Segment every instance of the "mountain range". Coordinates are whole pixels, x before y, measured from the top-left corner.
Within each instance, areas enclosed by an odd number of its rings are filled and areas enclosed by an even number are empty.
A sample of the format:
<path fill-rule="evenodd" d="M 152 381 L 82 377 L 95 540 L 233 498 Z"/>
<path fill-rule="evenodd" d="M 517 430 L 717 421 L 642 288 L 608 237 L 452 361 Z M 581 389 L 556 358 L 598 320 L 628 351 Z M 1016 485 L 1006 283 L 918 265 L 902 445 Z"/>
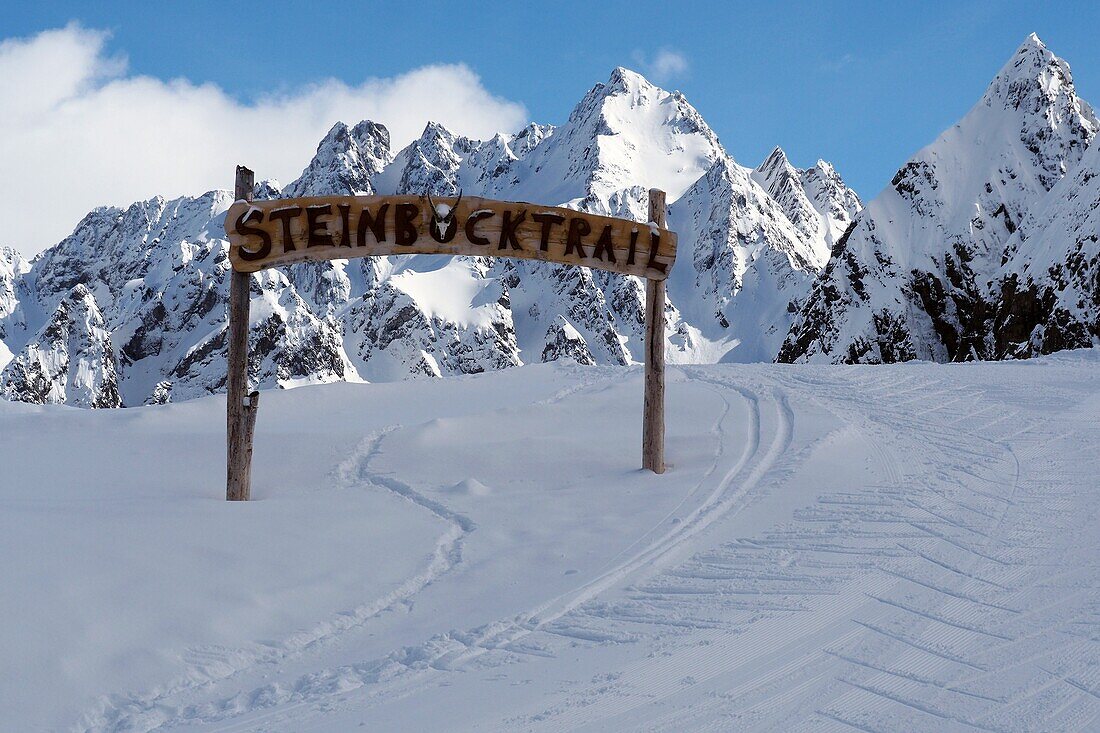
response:
<path fill-rule="evenodd" d="M 802 307 L 778 355 L 778 361 L 887 362 L 921 359 L 941 362 L 1022 357 L 1093 345 L 1099 337 L 1100 286 L 1095 226 L 1087 225 L 1098 200 L 1092 179 L 1100 170 L 1095 152 L 1088 153 L 1099 126 L 1091 107 L 1076 95 L 1069 67 L 1031 34 L 999 72 L 979 101 L 959 122 L 910 159 L 859 216 L 853 228 L 836 243 L 831 260 Z"/>
<path fill-rule="evenodd" d="M 395 151 L 383 123 L 335 124 L 296 181 L 257 183 L 256 198 L 340 194 L 427 193 L 527 200 L 645 221 L 649 187 L 668 192 L 668 227 L 679 234 L 679 253 L 668 282 L 667 345 L 670 362 L 770 361 L 838 363 L 1019 358 L 1100 342 L 1100 148 L 1090 145 L 1100 126 L 1090 107 L 1075 94 L 1069 67 L 1033 35 L 1025 40 L 967 116 L 902 166 L 888 187 L 865 207 L 829 162 L 799 170 L 778 147 L 755 169 L 738 164 L 688 100 L 620 67 L 589 91 L 560 126 L 532 124 L 513 134 L 473 141 L 432 122 L 413 143 Z M 409 255 L 299 264 L 253 276 L 250 381 L 258 388 L 343 380 L 375 381 L 469 373 L 565 358 L 585 364 L 631 364 L 641 360 L 645 287 L 635 278 L 535 261 Z M 224 389 L 229 262 L 222 224 L 233 195 L 220 189 L 197 196 L 92 210 L 67 238 L 28 262 L 13 249 L 0 247 L 0 392 L 9 399 L 99 407 L 166 403 L 214 393 Z"/>

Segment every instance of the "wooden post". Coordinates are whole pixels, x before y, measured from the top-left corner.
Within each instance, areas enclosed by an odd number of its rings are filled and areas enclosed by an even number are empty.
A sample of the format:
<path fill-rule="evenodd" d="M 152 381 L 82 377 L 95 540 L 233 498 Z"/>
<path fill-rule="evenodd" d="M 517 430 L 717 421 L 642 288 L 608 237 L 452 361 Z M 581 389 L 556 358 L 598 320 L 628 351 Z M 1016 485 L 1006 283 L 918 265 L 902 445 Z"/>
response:
<path fill-rule="evenodd" d="M 228 312 L 227 419 L 227 483 L 226 498 L 230 501 L 247 501 L 250 497 L 251 463 L 253 435 L 259 398 L 258 392 L 248 392 L 248 343 L 250 294 L 249 290 L 251 275 L 230 269 L 230 298 Z M 254 172 L 243 166 L 236 166 L 235 199 L 251 201 L 253 197 Z"/>
<path fill-rule="evenodd" d="M 664 280 L 646 279 L 644 395 L 642 453 L 642 467 L 661 475 L 665 470 L 664 448 L 665 338 L 665 318 L 666 286 Z M 656 189 L 649 189 L 649 220 L 663 229 L 666 225 L 666 193 Z"/>

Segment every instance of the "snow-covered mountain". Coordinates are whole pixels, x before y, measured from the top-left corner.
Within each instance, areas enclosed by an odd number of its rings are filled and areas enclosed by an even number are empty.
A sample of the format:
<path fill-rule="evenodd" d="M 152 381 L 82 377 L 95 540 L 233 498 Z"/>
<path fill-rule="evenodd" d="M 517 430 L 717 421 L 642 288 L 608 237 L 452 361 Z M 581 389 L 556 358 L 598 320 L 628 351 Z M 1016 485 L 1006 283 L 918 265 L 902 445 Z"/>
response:
<path fill-rule="evenodd" d="M 286 197 L 314 196 L 325 195 L 334 190 L 345 191 L 352 195 L 371 195 L 376 193 L 371 179 L 382 171 L 392 160 L 389 132 L 385 127 L 370 121 L 363 121 L 349 129 L 344 123 L 337 123 L 320 143 L 314 158 L 298 180 L 291 184 L 284 193 Z"/>
<path fill-rule="evenodd" d="M 1100 145 L 1092 144 L 1074 169 L 1051 188 L 1049 193 L 1033 206 L 1005 248 L 1005 262 L 993 292 L 997 305 L 994 327 L 995 358 L 1020 358 L 1052 353 L 1059 350 L 1088 347 L 1100 342 L 1100 171 Z"/>
<path fill-rule="evenodd" d="M 25 293 L 20 292 L 24 287 L 24 277 L 31 267 L 28 261 L 15 249 L 8 247 L 0 247 L 0 364 L 5 363 L 11 359 L 12 355 L 6 344 L 10 333 L 18 333 L 26 330 L 25 318 L 22 312 L 21 300 L 25 299 Z"/>
<path fill-rule="evenodd" d="M 8 399 L 37 403 L 64 403 L 82 407 L 98 408 L 117 407 L 121 405 L 112 341 L 95 298 L 83 284 L 78 284 L 59 304 L 47 323 L 3 371 L 3 393 Z"/>
<path fill-rule="evenodd" d="M 780 361 L 883 362 L 917 359 L 941 361 L 993 358 L 1049 351 L 1068 345 L 1091 345 L 1077 327 L 1070 327 L 1057 304 L 1067 276 L 1087 281 L 1089 268 L 1069 263 L 1097 252 L 1095 242 L 1083 243 L 1077 254 L 1067 252 L 1061 241 L 1072 231 L 1080 238 L 1098 231 L 1081 232 L 1064 205 L 1092 179 L 1080 159 L 1100 126 L 1089 105 L 1077 97 L 1067 63 L 1051 53 L 1034 34 L 1026 39 L 965 117 L 907 162 L 880 195 L 855 219 L 854 227 L 837 241 L 825 273 L 815 283 L 779 353 Z M 1097 303 L 1070 296 L 1080 317 L 1091 310 L 1094 325 Z M 1032 330 L 1051 321 L 1057 335 L 1048 343 Z M 1070 205 L 1080 216 L 1085 210 L 1079 201 Z M 1017 229 L 1028 220 L 1028 235 Z M 1059 186 L 1068 171 L 1072 182 Z"/>
<path fill-rule="evenodd" d="M 791 323 L 793 302 L 804 300 L 837 232 L 844 230 L 860 203 L 827 163 L 802 172 L 783 162 L 792 179 L 779 184 L 733 162 L 702 117 L 679 92 L 663 91 L 632 71 L 615 69 L 607 83 L 594 85 L 561 126 L 532 124 L 515 134 L 473 141 L 432 122 L 412 144 L 393 152 L 386 127 L 371 121 L 334 125 L 299 178 L 284 189 L 271 180 L 257 185 L 257 196 L 392 193 L 466 194 L 546 202 L 598 213 L 647 219 L 647 188 L 664 188 L 670 199 L 670 226 L 679 232 L 680 251 L 670 284 L 669 345 L 673 361 L 770 360 Z M 252 279 L 251 382 L 259 387 L 345 380 L 384 380 L 476 372 L 565 357 L 581 363 L 627 364 L 641 357 L 645 289 L 639 279 L 532 261 L 414 255 L 299 264 L 259 274 Z M 28 263 L 6 249 L 0 261 L 0 379 L 4 393 L 17 399 L 93 405 L 158 403 L 217 392 L 225 383 L 225 314 L 229 267 L 222 223 L 232 195 L 214 190 L 197 198 L 153 199 L 124 208 L 101 208 L 90 213 L 65 240 Z M 87 395 L 66 388 L 92 360 L 102 378 L 81 381 Z M 74 323 L 66 340 L 53 337 L 59 322 Z M 69 316 L 75 298 L 90 315 Z M 783 186 L 779 201 L 760 184 Z M 26 370 L 53 354 L 30 380 Z"/>
<path fill-rule="evenodd" d="M 783 206 L 754 181 L 754 172 L 726 158 L 715 162 L 709 171 L 671 207 L 669 221 L 682 242 L 692 242 L 691 249 L 682 248 L 669 279 L 669 299 L 681 308 L 681 318 L 671 344 L 685 360 L 714 361 L 724 360 L 772 361 L 792 321 L 790 302 L 804 299 L 826 259 L 820 251 L 827 245 L 815 229 L 812 236 L 788 217 Z M 801 187 L 798 194 L 805 200 Z"/>
<path fill-rule="evenodd" d="M 284 189 L 272 180 L 257 184 L 255 196 L 382 193 L 466 194 L 570 206 L 590 212 L 645 219 L 649 186 L 669 192 L 669 226 L 679 234 L 680 252 L 668 284 L 668 354 L 673 362 L 771 361 L 883 362 L 913 359 L 1015 358 L 1100 343 L 1100 219 L 1100 149 L 1091 143 L 1100 127 L 1090 107 L 1076 95 L 1068 66 L 1033 36 L 1025 40 L 967 116 L 901 167 L 890 185 L 865 209 L 828 162 L 799 170 L 778 147 L 755 170 L 736 163 L 688 100 L 622 68 L 591 89 L 560 126 L 532 124 L 518 132 L 475 141 L 430 122 L 416 141 L 394 152 L 385 126 L 371 121 L 334 125 L 299 178 Z M 560 358 L 595 364 L 627 364 L 641 360 L 644 289 L 639 279 L 533 261 L 414 255 L 299 264 L 258 274 L 252 281 L 251 382 L 258 387 L 471 373 Z M 12 249 L 0 249 L 0 393 L 16 399 L 100 406 L 181 400 L 223 389 L 228 252 L 222 225 L 231 194 L 216 190 L 199 196 L 93 210 L 65 240 L 28 263 Z"/>
<path fill-rule="evenodd" d="M 777 146 L 760 166 L 752 172 L 752 177 L 780 206 L 803 240 L 812 243 L 811 263 L 817 269 L 823 268 L 828 261 L 833 245 L 843 234 L 863 206 L 854 191 L 848 189 L 830 164 L 820 160 L 810 169 L 802 170 L 791 165 L 782 149 Z"/>

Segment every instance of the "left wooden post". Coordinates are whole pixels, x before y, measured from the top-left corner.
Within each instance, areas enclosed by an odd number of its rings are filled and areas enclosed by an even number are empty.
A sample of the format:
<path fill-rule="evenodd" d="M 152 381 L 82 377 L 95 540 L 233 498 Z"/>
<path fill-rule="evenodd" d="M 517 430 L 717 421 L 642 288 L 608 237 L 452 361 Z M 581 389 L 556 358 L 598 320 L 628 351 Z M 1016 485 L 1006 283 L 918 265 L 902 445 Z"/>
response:
<path fill-rule="evenodd" d="M 248 392 L 248 347 L 250 292 L 250 274 L 230 269 L 230 296 L 228 312 L 227 416 L 227 481 L 226 498 L 230 501 L 246 501 L 250 499 L 251 465 L 254 429 L 259 398 L 259 392 Z M 235 199 L 249 201 L 253 199 L 254 172 L 243 166 L 236 166 Z"/>

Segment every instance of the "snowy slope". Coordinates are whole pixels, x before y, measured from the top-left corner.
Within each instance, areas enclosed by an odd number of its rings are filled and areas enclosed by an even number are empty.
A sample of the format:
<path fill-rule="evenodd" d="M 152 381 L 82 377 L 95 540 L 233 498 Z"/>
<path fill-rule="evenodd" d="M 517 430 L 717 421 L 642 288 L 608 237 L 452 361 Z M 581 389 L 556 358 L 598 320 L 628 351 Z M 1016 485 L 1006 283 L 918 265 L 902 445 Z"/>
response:
<path fill-rule="evenodd" d="M 649 186 L 664 187 L 673 203 L 670 220 L 680 231 L 680 255 L 668 313 L 671 357 L 674 361 L 771 360 L 790 323 L 789 301 L 804 299 L 834 235 L 859 201 L 825 163 L 801 172 L 802 198 L 818 225 L 812 231 L 792 225 L 785 210 L 724 152 L 714 132 L 680 93 L 663 90 L 621 67 L 603 84 L 594 85 L 560 127 L 532 124 L 515 134 L 473 141 L 432 122 L 407 148 L 392 152 L 386 127 L 369 121 L 334 125 L 299 178 L 282 190 L 275 181 L 258 184 L 256 196 L 393 193 L 466 194 L 539 201 L 645 220 Z M 337 381 L 375 381 L 474 373 L 559 358 L 623 366 L 641 358 L 645 291 L 639 279 L 527 261 L 411 256 L 300 264 L 254 277 L 250 345 L 254 358 L 251 382 L 260 388 Z M 224 384 L 226 276 L 228 265 L 222 231 L 229 194 L 216 190 L 196 198 L 158 199 L 91 212 L 69 237 L 27 265 L 8 255 L 0 269 L 0 357 L 35 361 L 33 338 L 76 284 L 85 284 L 101 311 L 123 405 L 183 400 L 220 391 Z M 62 374 L 40 388 L 26 389 L 24 377 L 0 376 L 0 391 L 20 399 L 63 401 Z M 711 262 L 726 263 L 708 272 Z"/>
<path fill-rule="evenodd" d="M 494 191 L 516 199 L 553 201 L 596 213 L 646 220 L 648 188 L 661 188 L 673 202 L 716 161 L 726 156 L 714 132 L 681 93 L 661 90 L 633 71 L 616 67 L 606 84 L 596 84 L 574 108 L 566 124 L 559 127 L 516 166 L 515 183 L 506 182 Z"/>
<path fill-rule="evenodd" d="M 989 285 L 999 277 L 1008 242 L 1025 216 L 1078 162 L 1099 126 L 1091 108 L 1076 95 L 1068 65 L 1048 50 L 1034 34 L 1021 45 L 966 116 L 905 164 L 881 194 L 857 217 L 853 230 L 839 241 L 830 264 L 801 311 L 778 357 L 782 361 L 883 362 L 917 359 L 946 361 L 997 356 L 990 319 L 997 306 Z"/>
<path fill-rule="evenodd" d="M 383 384 L 333 384 L 265 394 L 257 429 L 252 503 L 224 503 L 224 397 L 116 412 L 0 402 L 0 618 L 0 704 L 6 729 L 105 731 L 587 730 L 592 731 L 1051 730 L 1094 731 L 1098 719 L 1097 553 L 1100 353 L 1093 349 L 1022 362 L 954 365 L 670 367 L 668 391 L 668 474 L 638 471 L 642 369 L 541 364 L 472 377 Z"/>
<path fill-rule="evenodd" d="M 17 341 L 26 329 L 26 322 L 21 301 L 27 299 L 26 294 L 20 291 L 25 290 L 24 277 L 31 266 L 22 255 L 13 248 L 0 246 L 0 369 L 12 358 L 8 343 Z"/>
<path fill-rule="evenodd" d="M 683 351 L 673 353 L 678 360 L 719 361 L 767 361 L 772 359 L 788 330 L 792 313 L 789 304 L 806 296 L 820 267 L 819 238 L 806 236 L 785 214 L 781 205 L 757 184 L 750 171 L 729 160 L 719 160 L 670 210 L 669 222 L 683 242 L 693 242 L 692 251 L 680 251 L 668 285 L 671 301 L 680 304 L 682 320 L 671 343 Z M 721 346 L 708 355 L 705 350 L 709 342 Z"/>
<path fill-rule="evenodd" d="M 1006 259 L 993 293 L 998 296 L 994 331 L 996 358 L 1025 357 L 1100 344 L 1100 181 L 1100 145 L 1093 142 L 1076 167 L 1053 187 L 1046 197 L 1034 205 L 1006 247 Z"/>
<path fill-rule="evenodd" d="M 812 267 L 822 269 L 828 261 L 833 245 L 847 229 L 862 207 L 858 196 L 844 185 L 842 180 L 829 163 L 820 160 L 812 168 L 803 170 L 791 165 L 783 149 L 776 147 L 760 166 L 752 172 L 753 179 L 778 203 L 789 220 L 796 227 L 803 240 L 812 244 Z"/>

